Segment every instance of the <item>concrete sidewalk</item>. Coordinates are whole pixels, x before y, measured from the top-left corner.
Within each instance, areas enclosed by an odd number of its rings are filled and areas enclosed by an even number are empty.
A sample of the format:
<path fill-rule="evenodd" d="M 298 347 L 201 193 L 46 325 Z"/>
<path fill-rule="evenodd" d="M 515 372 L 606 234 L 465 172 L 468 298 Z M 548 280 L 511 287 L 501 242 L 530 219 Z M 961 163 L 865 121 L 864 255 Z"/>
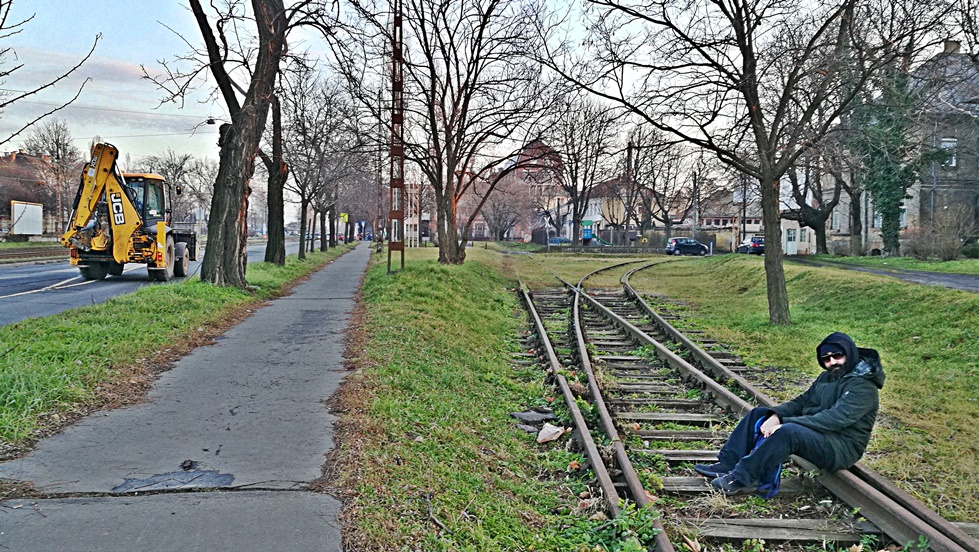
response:
<path fill-rule="evenodd" d="M 216 344 L 195 350 L 157 380 L 145 403 L 129 408 L 99 412 L 44 441 L 26 458 L 0 464 L 0 478 L 32 482 L 44 494 L 70 494 L 72 498 L 0 501 L 0 549 L 49 551 L 298 550 L 342 550 L 337 517 L 339 502 L 330 496 L 300 490 L 320 476 L 325 456 L 333 447 L 333 418 L 325 403 L 345 377 L 342 364 L 345 331 L 370 254 L 369 244 L 362 244 L 313 275 L 286 297 L 279 298 L 219 338 Z"/>

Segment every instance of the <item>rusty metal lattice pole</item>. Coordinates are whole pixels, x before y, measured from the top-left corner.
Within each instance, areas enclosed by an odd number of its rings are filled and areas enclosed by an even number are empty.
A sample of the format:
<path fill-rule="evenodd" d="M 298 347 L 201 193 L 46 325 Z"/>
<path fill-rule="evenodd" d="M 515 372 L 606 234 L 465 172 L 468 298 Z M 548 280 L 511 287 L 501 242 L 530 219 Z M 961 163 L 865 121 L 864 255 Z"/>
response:
<path fill-rule="evenodd" d="M 392 130 L 390 154 L 390 188 L 389 235 L 387 269 L 391 273 L 391 256 L 393 251 L 399 251 L 401 256 L 401 269 L 404 270 L 404 222 L 405 204 L 404 155 L 403 128 L 404 118 L 402 65 L 403 61 L 402 8 L 402 0 L 393 0 L 392 59 L 391 69 L 392 85 L 392 105 L 391 126 Z"/>

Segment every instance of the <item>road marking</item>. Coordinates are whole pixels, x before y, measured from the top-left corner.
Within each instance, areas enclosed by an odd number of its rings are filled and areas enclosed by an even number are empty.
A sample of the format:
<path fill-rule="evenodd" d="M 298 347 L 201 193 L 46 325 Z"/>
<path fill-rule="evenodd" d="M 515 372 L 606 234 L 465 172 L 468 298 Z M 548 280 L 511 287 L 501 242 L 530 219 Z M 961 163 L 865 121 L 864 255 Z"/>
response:
<path fill-rule="evenodd" d="M 93 283 L 101 280 L 86 280 L 75 283 L 68 283 L 81 278 L 80 276 L 76 276 L 45 287 L 7 295 L 0 296 L 0 299 L 10 298 L 38 293 L 46 291 L 65 289 Z M 128 272 L 142 268 L 141 266 L 135 266 L 129 269 L 124 269 L 123 273 Z"/>

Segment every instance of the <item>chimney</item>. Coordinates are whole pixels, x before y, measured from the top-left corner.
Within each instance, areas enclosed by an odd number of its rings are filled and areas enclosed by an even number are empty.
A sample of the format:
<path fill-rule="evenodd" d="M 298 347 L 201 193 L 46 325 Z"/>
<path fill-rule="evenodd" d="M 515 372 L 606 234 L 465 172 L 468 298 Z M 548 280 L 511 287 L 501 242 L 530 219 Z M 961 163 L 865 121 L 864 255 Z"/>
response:
<path fill-rule="evenodd" d="M 949 39 L 944 41 L 944 54 L 954 54 L 959 52 L 960 46 L 960 41 L 954 40 Z"/>

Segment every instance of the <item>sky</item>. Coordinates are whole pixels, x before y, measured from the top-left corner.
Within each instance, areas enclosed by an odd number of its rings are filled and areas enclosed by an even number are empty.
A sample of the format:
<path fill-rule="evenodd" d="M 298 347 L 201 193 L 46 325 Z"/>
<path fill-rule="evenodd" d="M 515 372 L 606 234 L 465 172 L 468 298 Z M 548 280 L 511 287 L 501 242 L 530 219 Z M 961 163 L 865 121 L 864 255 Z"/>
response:
<path fill-rule="evenodd" d="M 6 138 L 33 118 L 70 99 L 85 79 L 91 79 L 73 105 L 51 116 L 65 121 L 84 156 L 94 136 L 98 136 L 118 147 L 124 171 L 126 155 L 134 158 L 166 152 L 167 147 L 175 152 L 216 159 L 218 126 L 203 124 L 209 117 L 228 119 L 221 101 L 207 103 L 207 93 L 199 93 L 183 105 L 161 104 L 163 92 L 143 77 L 142 65 L 153 75 L 163 71 L 159 60 L 170 60 L 191 50 L 175 30 L 196 46 L 200 41 L 200 32 L 184 0 L 14 0 L 7 24 L 34 17 L 23 26 L 21 32 L 0 40 L 0 48 L 12 48 L 3 61 L 3 71 L 23 63 L 21 68 L 5 79 L 0 86 L 9 95 L 32 89 L 54 79 L 78 63 L 91 47 L 97 34 L 102 34 L 94 54 L 72 77 L 51 88 L 9 106 L 0 115 L 0 140 Z M 29 133 L 30 129 L 0 147 L 0 152 L 18 150 Z"/>

